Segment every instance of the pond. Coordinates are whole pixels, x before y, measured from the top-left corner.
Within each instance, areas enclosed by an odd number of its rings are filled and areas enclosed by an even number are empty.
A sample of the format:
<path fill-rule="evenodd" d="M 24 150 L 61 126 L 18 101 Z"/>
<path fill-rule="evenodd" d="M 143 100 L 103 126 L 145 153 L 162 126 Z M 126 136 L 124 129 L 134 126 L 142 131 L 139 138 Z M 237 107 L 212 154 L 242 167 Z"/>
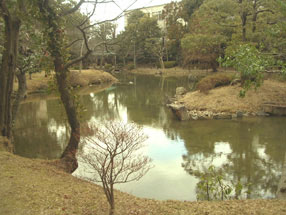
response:
<path fill-rule="evenodd" d="M 212 165 L 223 170 L 226 179 L 230 184 L 239 181 L 246 186 L 244 191 L 250 191 L 244 197 L 251 198 L 274 198 L 280 177 L 286 150 L 286 118 L 271 117 L 267 118 L 253 118 L 230 120 L 208 120 L 181 122 L 177 120 L 168 108 L 164 105 L 166 97 L 174 95 L 176 87 L 181 86 L 191 89 L 193 85 L 187 77 L 175 78 L 167 78 L 139 75 L 128 75 L 120 77 L 122 83 L 112 86 L 98 93 L 96 88 L 91 87 L 84 95 L 78 96 L 84 107 L 81 116 L 82 122 L 98 122 L 110 119 L 118 119 L 142 125 L 145 133 L 149 136 L 143 152 L 152 158 L 154 167 L 140 180 L 115 187 L 136 196 L 164 200 L 168 199 L 179 200 L 196 200 L 197 191 L 196 186 L 200 179 L 194 173 L 204 173 Z M 68 123 L 62 106 L 59 99 L 40 97 L 24 103 L 20 106 L 19 115 L 15 125 L 15 146 L 16 154 L 31 158 L 52 159 L 59 158 L 65 147 L 69 136 Z M 84 175 L 81 164 L 73 175 L 79 176 Z"/>

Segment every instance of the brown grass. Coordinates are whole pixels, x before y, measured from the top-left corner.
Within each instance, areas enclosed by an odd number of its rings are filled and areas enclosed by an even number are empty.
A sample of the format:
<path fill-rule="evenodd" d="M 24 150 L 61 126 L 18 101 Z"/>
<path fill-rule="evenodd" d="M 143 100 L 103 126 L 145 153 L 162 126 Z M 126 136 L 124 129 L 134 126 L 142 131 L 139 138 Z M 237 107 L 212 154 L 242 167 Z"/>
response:
<path fill-rule="evenodd" d="M 227 74 L 219 73 L 215 73 L 217 74 L 210 75 L 203 78 L 198 82 L 197 87 L 197 89 L 201 92 L 206 93 L 210 92 L 208 91 L 217 87 L 224 86 L 225 86 L 229 85 L 232 79 L 231 75 Z"/>
<path fill-rule="evenodd" d="M 245 98 L 240 98 L 239 93 L 242 88 L 238 85 L 234 86 L 228 86 L 214 89 L 209 91 L 209 94 L 206 95 L 198 91 L 188 93 L 181 101 L 185 103 L 187 108 L 190 110 L 209 110 L 215 112 L 229 112 L 233 113 L 238 111 L 257 112 L 262 110 L 262 104 L 265 102 L 279 102 L 286 103 L 286 84 L 281 82 L 269 80 L 265 80 L 264 83 L 257 91 L 253 90 L 249 90 L 246 94 Z"/>
<path fill-rule="evenodd" d="M 160 69 L 152 68 L 141 68 L 135 69 L 130 71 L 130 73 L 139 74 L 153 75 L 157 75 L 160 73 L 162 73 L 163 76 L 186 76 L 190 74 L 190 73 L 195 74 L 205 75 L 209 73 L 208 71 L 204 70 L 193 70 L 189 71 L 188 69 L 184 69 L 179 67 L 175 67 L 173 68 L 169 68 L 164 70 Z"/>
<path fill-rule="evenodd" d="M 117 79 L 115 78 L 110 74 L 103 71 L 97 70 L 82 70 L 81 74 L 78 70 L 74 70 L 70 72 L 69 80 L 72 86 L 87 86 L 91 84 L 101 84 L 106 83 L 117 82 Z M 45 76 L 44 72 L 40 72 L 42 73 L 36 73 L 32 75 L 32 80 L 29 80 L 28 74 L 27 77 L 27 92 L 30 93 L 40 93 L 47 92 L 48 88 L 49 88 L 49 84 L 52 80 L 52 76 L 46 77 Z M 15 83 L 15 89 L 17 89 L 17 83 Z"/>
<path fill-rule="evenodd" d="M 97 185 L 81 180 L 59 170 L 54 164 L 56 162 L 28 159 L 13 155 L 7 152 L 0 151 L 0 215 L 39 215 L 43 214 L 48 215 L 104 215 L 108 214 L 108 205 L 101 187 Z M 286 214 L 286 201 L 280 200 L 256 200 L 213 202 L 192 202 L 170 201 L 160 201 L 138 198 L 122 192 L 116 191 L 115 195 L 116 199 L 116 215 L 180 215 L 223 214 L 230 215 L 263 214 Z"/>

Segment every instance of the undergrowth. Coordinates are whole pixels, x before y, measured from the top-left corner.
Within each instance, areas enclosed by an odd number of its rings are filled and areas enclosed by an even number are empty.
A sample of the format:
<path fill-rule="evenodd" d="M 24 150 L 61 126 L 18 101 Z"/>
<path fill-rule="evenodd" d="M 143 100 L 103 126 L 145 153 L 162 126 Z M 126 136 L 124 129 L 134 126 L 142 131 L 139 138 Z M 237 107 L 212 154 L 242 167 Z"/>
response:
<path fill-rule="evenodd" d="M 232 76 L 227 74 L 219 73 L 215 73 L 217 74 L 210 75 L 205 77 L 198 82 L 197 87 L 197 88 L 199 91 L 207 94 L 209 91 L 209 90 L 213 89 L 217 87 L 224 86 L 226 86 L 230 84 L 232 80 Z"/>

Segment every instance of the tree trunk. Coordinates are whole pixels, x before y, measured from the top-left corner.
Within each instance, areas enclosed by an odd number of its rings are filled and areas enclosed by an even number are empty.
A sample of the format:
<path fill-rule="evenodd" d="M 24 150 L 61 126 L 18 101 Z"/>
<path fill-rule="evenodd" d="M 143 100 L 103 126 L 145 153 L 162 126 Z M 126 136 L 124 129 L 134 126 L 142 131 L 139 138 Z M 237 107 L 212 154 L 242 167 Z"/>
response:
<path fill-rule="evenodd" d="M 81 57 L 82 57 L 84 44 L 84 40 L 81 45 L 80 56 Z M 80 61 L 79 69 L 79 73 L 81 73 L 82 70 L 83 60 Z"/>
<path fill-rule="evenodd" d="M 257 7 L 256 9 L 257 5 L 257 1 L 255 1 L 257 0 L 253 1 L 253 9 L 252 24 L 252 33 L 255 33 L 256 29 L 256 23 L 258 14 L 257 11 Z"/>
<path fill-rule="evenodd" d="M 164 66 L 163 56 L 160 56 L 159 59 L 162 71 L 163 70 L 165 70 L 165 64 Z"/>
<path fill-rule="evenodd" d="M 76 104 L 75 100 L 73 96 L 70 92 L 70 86 L 67 81 L 67 77 L 69 70 L 65 66 L 67 59 L 65 59 L 64 34 L 64 32 L 60 25 L 60 18 L 49 4 L 49 1 L 38 2 L 43 18 L 43 22 L 45 22 L 46 26 L 49 30 L 47 34 L 48 40 L 48 47 L 51 54 L 54 60 L 54 67 L 59 93 L 65 109 L 70 127 L 71 127 L 71 135 L 68 144 L 61 157 L 61 159 L 66 167 L 66 171 L 73 172 L 78 166 L 76 155 L 80 138 L 80 124 L 77 117 Z"/>
<path fill-rule="evenodd" d="M 136 44 L 134 40 L 133 47 L 133 61 L 134 67 L 136 70 Z"/>
<path fill-rule="evenodd" d="M 2 17 L 3 17 L 5 25 L 4 42 L 5 40 L 4 46 L 4 50 L 2 58 L 2 62 L 0 72 L 0 127 L 1 135 L 6 137 L 9 139 L 11 138 L 12 122 L 12 101 L 11 97 L 13 89 L 13 82 L 15 74 L 18 51 L 19 32 L 21 23 L 20 20 L 11 16 L 8 10 L 6 10 L 5 3 L 2 3 L 0 6 L 4 12 Z"/>
<path fill-rule="evenodd" d="M 70 86 L 67 82 L 67 75 L 69 71 L 62 68 L 62 62 L 60 58 L 54 61 L 55 66 L 56 78 L 59 92 L 60 92 L 61 99 L 64 105 L 65 109 L 71 129 L 71 134 L 68 145 L 67 146 L 62 155 L 61 158 L 65 163 L 67 166 L 67 171 L 69 172 L 73 172 L 78 166 L 76 155 L 80 138 L 80 124 L 77 117 L 76 106 L 75 101 L 73 97 L 69 91 Z"/>
<path fill-rule="evenodd" d="M 247 17 L 247 13 L 245 12 L 244 11 L 241 17 L 242 23 L 242 41 L 245 42 L 246 40 L 246 27 Z"/>
<path fill-rule="evenodd" d="M 218 66 L 219 66 L 217 61 L 215 60 L 210 63 L 211 65 L 211 67 L 213 72 L 217 72 L 217 70 Z"/>
<path fill-rule="evenodd" d="M 110 203 L 109 201 L 110 205 L 110 208 L 109 215 L 114 215 L 115 213 L 115 204 L 114 195 L 113 184 L 111 184 L 110 187 Z"/>
<path fill-rule="evenodd" d="M 27 87 L 26 82 L 26 75 L 24 71 L 20 71 L 20 72 L 16 74 L 18 81 L 18 89 L 17 94 L 15 100 L 13 104 L 12 117 L 13 122 L 15 121 L 19 107 L 20 102 L 26 97 L 26 91 Z"/>

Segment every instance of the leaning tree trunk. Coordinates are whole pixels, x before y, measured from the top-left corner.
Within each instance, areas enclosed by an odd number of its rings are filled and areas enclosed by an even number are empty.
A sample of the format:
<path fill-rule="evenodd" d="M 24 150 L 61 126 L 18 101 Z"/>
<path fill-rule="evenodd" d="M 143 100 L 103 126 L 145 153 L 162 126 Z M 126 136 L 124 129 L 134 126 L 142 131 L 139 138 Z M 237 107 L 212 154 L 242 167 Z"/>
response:
<path fill-rule="evenodd" d="M 2 17 L 4 21 L 5 25 L 4 42 L 5 40 L 4 46 L 4 50 L 2 58 L 2 62 L 0 72 L 0 127 L 1 135 L 11 139 L 12 121 L 12 97 L 11 99 L 13 88 L 13 83 L 16 67 L 17 58 L 18 52 L 18 46 L 20 25 L 21 23 L 19 19 L 12 17 L 5 5 L 1 0 L 0 3 L 0 8 L 4 12 Z"/>
<path fill-rule="evenodd" d="M 69 89 L 70 89 L 70 85 L 67 81 L 67 76 L 69 72 L 68 68 L 66 68 L 67 59 L 65 57 L 64 32 L 60 25 L 60 18 L 49 4 L 49 0 L 46 0 L 39 4 L 41 12 L 43 21 L 46 25 L 47 30 L 47 34 L 48 46 L 50 53 L 54 60 L 54 66 L 59 93 L 65 109 L 70 127 L 71 127 L 71 133 L 70 137 L 69 142 L 61 157 L 61 161 L 65 164 L 67 172 L 73 172 L 78 166 L 76 155 L 80 138 L 80 125 L 79 121 L 77 117 L 76 104 L 75 100 Z"/>

